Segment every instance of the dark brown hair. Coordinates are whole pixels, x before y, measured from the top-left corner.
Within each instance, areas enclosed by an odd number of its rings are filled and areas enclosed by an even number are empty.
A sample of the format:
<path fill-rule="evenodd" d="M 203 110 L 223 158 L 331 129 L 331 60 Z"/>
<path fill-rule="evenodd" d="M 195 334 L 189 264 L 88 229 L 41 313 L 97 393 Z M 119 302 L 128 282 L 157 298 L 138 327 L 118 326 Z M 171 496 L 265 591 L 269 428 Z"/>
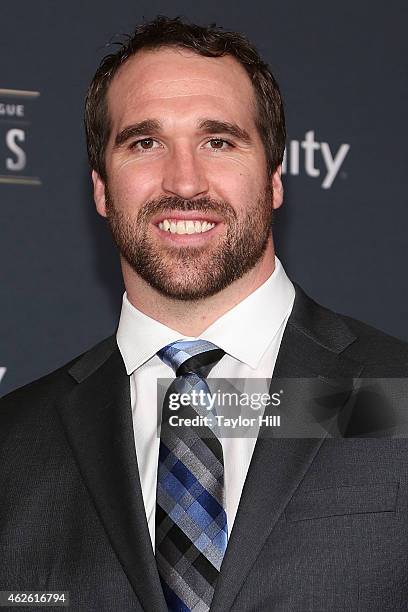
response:
<path fill-rule="evenodd" d="M 267 161 L 268 173 L 272 174 L 283 159 L 286 135 L 283 105 L 278 85 L 267 64 L 263 62 L 254 46 L 242 34 L 224 30 L 214 24 L 204 27 L 188 23 L 180 18 L 168 18 L 164 16 L 157 16 L 153 21 L 137 26 L 133 34 L 120 44 L 119 51 L 108 55 L 103 59 L 88 89 L 85 108 L 85 125 L 88 155 L 91 167 L 96 170 L 101 177 L 106 181 L 105 151 L 110 134 L 111 127 L 107 103 L 107 89 L 118 69 L 132 56 L 142 49 L 151 50 L 163 47 L 183 47 L 207 57 L 233 56 L 246 70 L 254 87 L 256 102 L 256 125 L 264 145 Z"/>

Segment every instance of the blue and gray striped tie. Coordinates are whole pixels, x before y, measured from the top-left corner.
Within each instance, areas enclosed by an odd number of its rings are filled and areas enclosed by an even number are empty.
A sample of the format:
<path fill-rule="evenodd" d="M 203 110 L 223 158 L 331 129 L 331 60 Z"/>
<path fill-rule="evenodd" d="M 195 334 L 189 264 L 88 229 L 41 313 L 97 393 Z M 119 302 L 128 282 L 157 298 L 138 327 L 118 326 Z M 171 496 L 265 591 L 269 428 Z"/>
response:
<path fill-rule="evenodd" d="M 210 392 L 205 379 L 211 369 L 224 355 L 224 351 L 213 344 L 203 340 L 172 342 L 157 353 L 164 363 L 172 367 L 177 377 L 167 391 L 163 407 L 158 469 L 156 512 L 156 558 L 158 569 L 169 611 L 174 612 L 205 612 L 209 610 L 228 539 L 224 492 L 224 470 L 222 446 L 215 434 L 214 417 L 205 404 L 197 405 L 195 401 L 175 412 L 170 413 L 168 398 L 171 393 Z M 188 427 L 169 426 L 170 414 L 177 414 L 178 418 L 209 417 L 210 426 Z M 201 397 L 209 396 L 201 393 Z"/>

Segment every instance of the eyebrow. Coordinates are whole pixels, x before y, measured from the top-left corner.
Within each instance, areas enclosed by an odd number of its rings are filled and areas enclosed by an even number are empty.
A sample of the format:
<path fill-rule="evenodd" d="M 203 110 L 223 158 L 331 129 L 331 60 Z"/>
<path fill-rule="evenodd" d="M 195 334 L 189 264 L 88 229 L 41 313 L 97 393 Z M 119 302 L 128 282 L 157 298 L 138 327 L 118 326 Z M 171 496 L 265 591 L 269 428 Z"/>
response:
<path fill-rule="evenodd" d="M 248 145 L 252 143 L 252 140 L 248 132 L 234 123 L 224 121 L 208 119 L 204 119 L 199 122 L 198 126 L 199 130 L 209 134 L 216 134 L 220 133 L 224 134 L 228 134 L 237 139 Z"/>
<path fill-rule="evenodd" d="M 114 148 L 118 148 L 128 141 L 130 139 L 141 136 L 145 136 L 148 134 L 154 135 L 158 133 L 161 129 L 161 125 L 159 121 L 151 119 L 147 119 L 127 127 L 120 131 L 117 135 L 115 139 Z"/>
<path fill-rule="evenodd" d="M 203 119 L 198 121 L 198 128 L 201 132 L 209 134 L 227 134 L 239 140 L 248 145 L 253 142 L 248 132 L 234 123 L 219 120 L 207 119 Z M 158 120 L 152 119 L 147 119 L 125 128 L 118 133 L 115 139 L 114 148 L 119 148 L 129 140 L 137 137 L 149 135 L 153 136 L 158 134 L 162 130 L 162 125 Z"/>

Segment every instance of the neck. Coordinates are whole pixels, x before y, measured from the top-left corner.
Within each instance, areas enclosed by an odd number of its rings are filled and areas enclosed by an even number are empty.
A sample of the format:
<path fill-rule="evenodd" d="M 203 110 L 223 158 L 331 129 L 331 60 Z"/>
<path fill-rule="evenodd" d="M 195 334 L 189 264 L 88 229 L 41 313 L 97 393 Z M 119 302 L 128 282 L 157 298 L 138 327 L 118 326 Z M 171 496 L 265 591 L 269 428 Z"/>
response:
<path fill-rule="evenodd" d="M 132 305 L 148 316 L 186 336 L 198 337 L 202 333 L 216 320 L 252 293 L 268 279 L 275 269 L 275 252 L 272 237 L 261 259 L 255 267 L 222 291 L 207 298 L 191 301 L 176 300 L 162 295 L 148 284 L 130 268 L 129 264 L 121 257 L 122 271 L 128 299 Z"/>

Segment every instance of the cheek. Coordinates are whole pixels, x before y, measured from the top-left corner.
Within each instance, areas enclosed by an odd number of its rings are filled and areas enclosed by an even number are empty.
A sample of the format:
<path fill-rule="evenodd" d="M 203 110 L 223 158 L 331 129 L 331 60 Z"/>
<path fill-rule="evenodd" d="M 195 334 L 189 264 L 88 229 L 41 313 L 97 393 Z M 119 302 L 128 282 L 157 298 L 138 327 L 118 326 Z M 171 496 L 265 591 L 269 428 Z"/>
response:
<path fill-rule="evenodd" d="M 264 182 L 258 172 L 250 169 L 244 165 L 236 165 L 233 169 L 231 167 L 223 173 L 219 173 L 217 177 L 214 177 L 213 185 L 218 195 L 235 207 L 237 208 L 245 206 L 261 193 L 264 186 Z"/>
<path fill-rule="evenodd" d="M 266 166 L 263 159 L 257 156 L 246 153 L 234 153 L 231 155 L 226 154 L 222 157 L 216 158 L 216 154 L 214 154 L 214 159 L 206 160 L 205 167 L 209 175 L 215 180 L 219 180 L 227 182 L 230 184 L 239 183 L 243 186 L 254 186 L 263 184 L 266 173 Z"/>
<path fill-rule="evenodd" d="M 133 208 L 143 203 L 154 196 L 157 192 L 158 178 L 158 174 L 154 172 L 146 166 L 138 165 L 130 162 L 123 164 L 114 171 L 109 178 L 110 192 L 117 203 L 124 208 Z"/>

